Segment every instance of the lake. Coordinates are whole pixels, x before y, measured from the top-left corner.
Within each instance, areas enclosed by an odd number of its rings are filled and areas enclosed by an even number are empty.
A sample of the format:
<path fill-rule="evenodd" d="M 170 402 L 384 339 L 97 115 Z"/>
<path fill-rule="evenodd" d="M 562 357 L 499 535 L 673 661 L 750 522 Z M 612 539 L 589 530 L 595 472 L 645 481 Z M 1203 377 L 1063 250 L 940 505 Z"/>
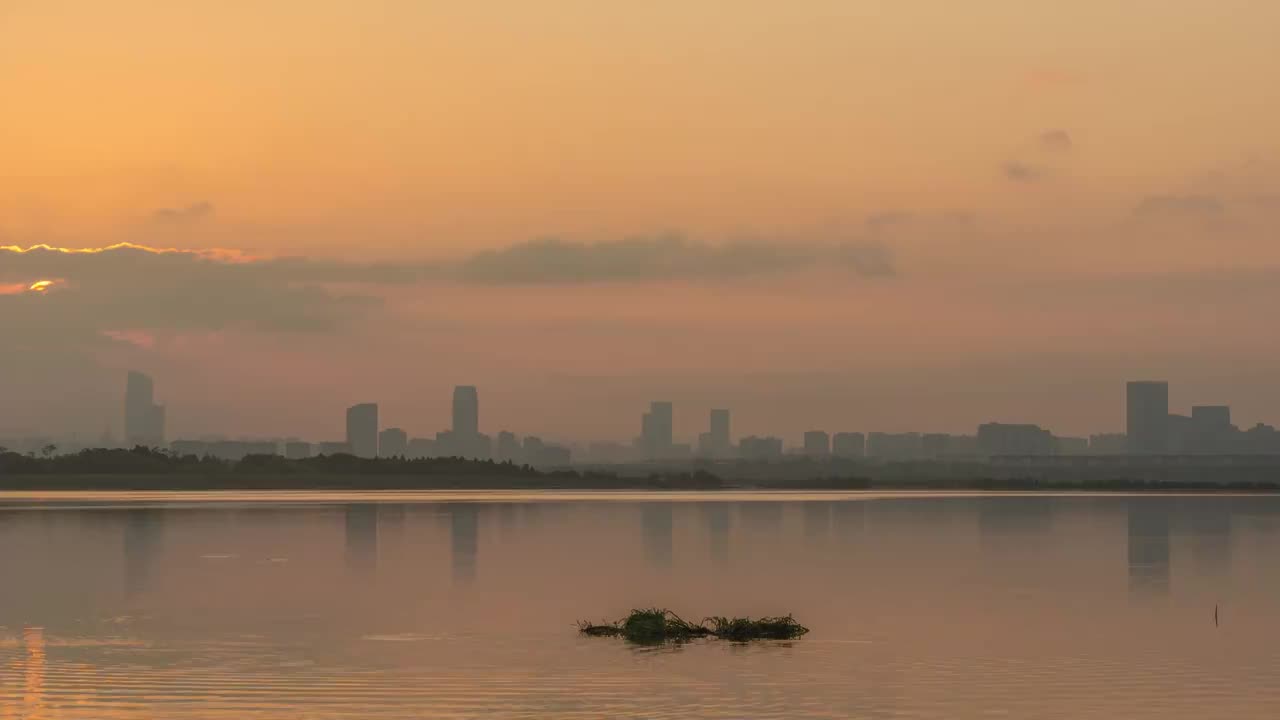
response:
<path fill-rule="evenodd" d="M 816 493 L 188 493 L 0 493 L 0 718 L 148 719 L 593 718 L 1269 718 L 1280 716 L 1280 496 Z M 692 620 L 708 615 L 794 615 L 812 631 L 797 641 L 638 647 L 621 640 L 578 636 L 575 621 L 615 619 L 640 606 L 667 607 Z"/>

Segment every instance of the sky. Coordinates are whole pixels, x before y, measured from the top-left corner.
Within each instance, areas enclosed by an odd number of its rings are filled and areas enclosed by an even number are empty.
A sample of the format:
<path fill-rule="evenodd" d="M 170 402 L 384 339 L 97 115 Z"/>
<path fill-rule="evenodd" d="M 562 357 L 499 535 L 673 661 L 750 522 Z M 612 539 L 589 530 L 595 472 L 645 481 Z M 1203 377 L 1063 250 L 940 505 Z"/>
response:
<path fill-rule="evenodd" d="M 1231 403 L 1238 424 L 1280 421 L 1280 348 L 1270 310 L 1280 298 L 1280 66 L 1273 45 L 1280 4 L 1251 1 L 849 0 L 655 0 L 649 3 L 276 0 L 270 3 L 0 0 L 0 435 L 120 432 L 125 370 L 152 373 L 174 438 L 209 434 L 340 438 L 346 405 L 379 401 L 384 422 L 424 436 L 446 427 L 452 385 L 479 385 L 483 431 L 506 429 L 561 439 L 630 440 L 649 399 L 674 400 L 677 437 L 696 438 L 712 406 L 734 410 L 734 435 L 775 433 L 795 442 L 806 429 L 971 432 L 980 421 L 1037 422 L 1063 435 L 1122 429 L 1125 379 L 1168 378 L 1172 405 Z"/>

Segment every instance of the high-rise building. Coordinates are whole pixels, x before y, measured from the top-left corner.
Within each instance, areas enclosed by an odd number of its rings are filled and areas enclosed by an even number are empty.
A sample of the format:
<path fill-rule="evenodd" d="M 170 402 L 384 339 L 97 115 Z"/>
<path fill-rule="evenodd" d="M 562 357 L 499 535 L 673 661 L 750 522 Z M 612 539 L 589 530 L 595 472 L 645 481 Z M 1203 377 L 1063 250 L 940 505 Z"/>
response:
<path fill-rule="evenodd" d="M 673 406 L 671 402 L 663 401 L 652 401 L 648 412 L 642 418 L 641 446 L 644 453 L 650 459 L 668 457 L 671 453 L 673 442 Z"/>
<path fill-rule="evenodd" d="M 378 457 L 384 458 L 405 457 L 407 452 L 408 437 L 406 432 L 399 428 L 388 428 L 380 432 L 378 436 Z"/>
<path fill-rule="evenodd" d="M 1126 384 L 1126 430 L 1129 454 L 1162 454 L 1169 451 L 1169 384 L 1164 381 L 1133 381 Z"/>
<path fill-rule="evenodd" d="M 710 449 L 715 457 L 724 457 L 728 455 L 731 446 L 730 433 L 730 413 L 728 409 L 711 409 L 709 419 L 709 437 Z"/>
<path fill-rule="evenodd" d="M 346 415 L 346 441 L 350 448 L 350 453 L 358 457 L 373 458 L 378 457 L 378 407 L 376 403 L 363 403 L 348 408 Z"/>
<path fill-rule="evenodd" d="M 829 457 L 831 453 L 830 440 L 828 433 L 814 430 L 805 432 L 803 437 L 805 455 L 812 458 L 824 458 Z"/>
<path fill-rule="evenodd" d="M 836 457 L 847 458 L 861 457 L 865 455 L 865 437 L 863 433 L 841 432 L 834 435 L 832 439 L 832 452 Z"/>
<path fill-rule="evenodd" d="M 309 442 L 301 441 L 286 441 L 284 445 L 284 453 L 286 458 L 295 460 L 306 459 L 312 456 L 312 447 Z"/>
<path fill-rule="evenodd" d="M 127 376 L 125 399 L 125 440 L 127 446 L 163 447 L 165 443 L 165 408 L 154 403 L 154 385 L 151 376 L 131 370 Z"/>
<path fill-rule="evenodd" d="M 456 386 L 453 393 L 452 416 L 452 432 L 457 436 L 473 436 L 479 434 L 479 417 L 478 394 L 476 387 L 472 386 Z"/>
<path fill-rule="evenodd" d="M 479 410 L 477 389 L 473 386 L 456 386 L 453 393 L 452 416 L 452 427 L 448 431 L 437 433 L 435 447 L 436 455 L 448 457 L 460 457 L 472 459 L 490 459 L 492 455 L 492 443 L 490 437 L 479 432 Z"/>

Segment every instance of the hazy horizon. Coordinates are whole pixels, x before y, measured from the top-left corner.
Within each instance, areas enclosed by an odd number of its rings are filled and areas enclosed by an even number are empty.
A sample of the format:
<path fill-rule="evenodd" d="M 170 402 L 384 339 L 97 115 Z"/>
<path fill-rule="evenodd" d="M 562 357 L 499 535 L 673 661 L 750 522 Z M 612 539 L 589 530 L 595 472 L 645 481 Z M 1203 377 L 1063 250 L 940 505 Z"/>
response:
<path fill-rule="evenodd" d="M 153 374 L 171 438 L 214 434 L 340 438 L 346 406 L 378 401 L 384 424 L 425 436 L 447 426 L 453 385 L 480 387 L 482 428 L 581 440 L 630 440 L 648 400 L 673 400 L 677 436 L 693 440 L 713 406 L 732 408 L 734 435 L 775 434 L 793 441 L 805 430 L 967 432 L 986 421 L 1035 422 L 1063 436 L 1123 430 L 1125 380 L 1168 379 L 1174 413 L 1196 404 L 1231 404 L 1237 425 L 1280 421 L 1280 346 L 1268 310 L 1280 297 L 1280 86 L 1273 48 L 1280 6 L 1235 0 L 1072 5 L 1004 0 L 897 4 L 818 0 L 797 7 L 765 2 L 504 4 L 501 11 L 436 3 L 275 2 L 265 6 L 185 5 L 129 0 L 106 5 L 20 0 L 0 4 L 0 158 L 0 434 L 118 431 L 125 369 Z M 40 247 L 108 249 L 84 254 Z"/>

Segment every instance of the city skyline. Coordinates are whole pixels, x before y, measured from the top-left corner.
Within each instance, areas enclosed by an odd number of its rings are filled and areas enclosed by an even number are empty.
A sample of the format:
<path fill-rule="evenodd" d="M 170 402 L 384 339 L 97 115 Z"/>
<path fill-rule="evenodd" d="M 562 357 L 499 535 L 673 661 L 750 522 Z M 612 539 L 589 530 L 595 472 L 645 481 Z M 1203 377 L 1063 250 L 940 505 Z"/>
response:
<path fill-rule="evenodd" d="M 931 459 L 1033 455 L 1215 455 L 1280 453 L 1280 434 L 1271 424 L 1234 425 L 1230 405 L 1191 405 L 1186 415 L 1171 411 L 1169 381 L 1130 380 L 1124 385 L 1124 433 L 1104 432 L 1081 436 L 1062 435 L 1036 423 L 982 422 L 973 433 L 890 432 L 841 428 L 804 430 L 798 438 L 775 434 L 733 436 L 731 432 L 733 413 L 730 408 L 708 408 L 704 427 L 675 429 L 673 401 L 650 401 L 634 437 L 600 442 L 573 438 L 545 438 L 535 434 L 513 432 L 499 420 L 500 432 L 482 432 L 479 391 L 475 385 L 460 385 L 453 388 L 449 427 L 435 432 L 380 423 L 378 402 L 359 403 L 346 409 L 344 440 L 303 440 L 298 434 L 233 438 L 223 435 L 165 441 L 165 407 L 155 403 L 154 379 L 136 370 L 126 375 L 125 410 L 125 444 L 168 448 L 181 455 L 207 453 L 233 460 L 248 454 L 277 454 L 296 459 L 318 454 L 350 453 L 359 457 L 460 457 L 504 460 L 546 466 L 567 466 L 570 462 L 611 463 L 656 460 L 771 460 L 790 454 L 819 460 L 828 458 Z M 50 438 L 36 437 L 15 444 L 44 449 Z M 114 444 L 104 437 L 100 443 L 72 444 L 62 450 Z"/>

